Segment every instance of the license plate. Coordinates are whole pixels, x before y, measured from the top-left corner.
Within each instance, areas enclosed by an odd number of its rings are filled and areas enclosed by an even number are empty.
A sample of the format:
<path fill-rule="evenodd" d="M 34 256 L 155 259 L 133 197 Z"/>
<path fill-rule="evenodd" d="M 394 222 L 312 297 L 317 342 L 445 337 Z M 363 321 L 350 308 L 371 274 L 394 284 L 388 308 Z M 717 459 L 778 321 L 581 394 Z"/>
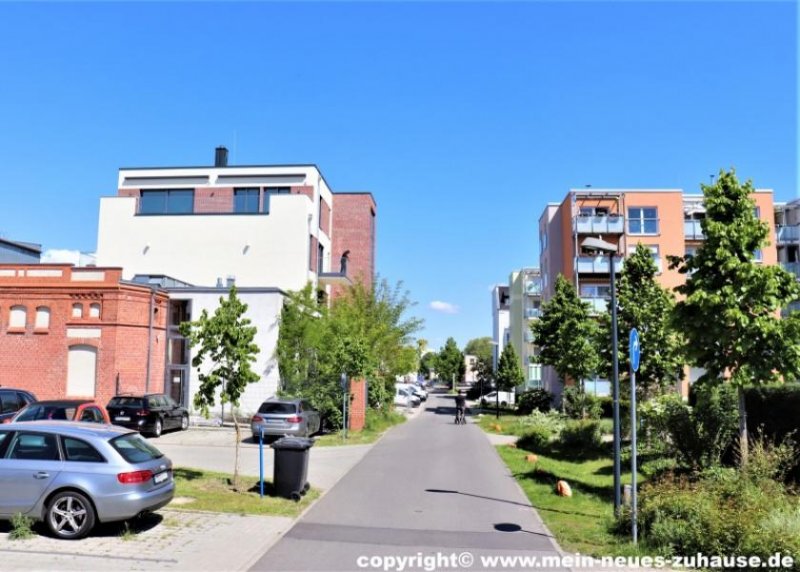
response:
<path fill-rule="evenodd" d="M 154 476 L 154 483 L 157 484 L 161 483 L 165 481 L 169 478 L 169 472 L 165 471 Z"/>
<path fill-rule="evenodd" d="M 115 421 L 130 421 L 130 417 L 126 416 L 117 416 L 116 418 L 115 416 Z"/>
<path fill-rule="evenodd" d="M 267 419 L 266 422 L 268 424 L 280 424 L 284 422 L 282 420 L 272 419 Z"/>

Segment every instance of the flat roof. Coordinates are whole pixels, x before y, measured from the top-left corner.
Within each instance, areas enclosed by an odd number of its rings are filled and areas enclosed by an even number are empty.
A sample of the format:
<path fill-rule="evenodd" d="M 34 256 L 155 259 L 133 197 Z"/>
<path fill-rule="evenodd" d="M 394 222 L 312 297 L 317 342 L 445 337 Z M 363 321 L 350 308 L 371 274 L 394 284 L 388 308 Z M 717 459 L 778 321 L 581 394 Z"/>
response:
<path fill-rule="evenodd" d="M 20 241 L 15 241 L 7 239 L 0 237 L 0 243 L 4 243 L 13 246 L 33 252 L 41 254 L 42 250 L 42 245 L 40 244 L 26 242 Z"/>

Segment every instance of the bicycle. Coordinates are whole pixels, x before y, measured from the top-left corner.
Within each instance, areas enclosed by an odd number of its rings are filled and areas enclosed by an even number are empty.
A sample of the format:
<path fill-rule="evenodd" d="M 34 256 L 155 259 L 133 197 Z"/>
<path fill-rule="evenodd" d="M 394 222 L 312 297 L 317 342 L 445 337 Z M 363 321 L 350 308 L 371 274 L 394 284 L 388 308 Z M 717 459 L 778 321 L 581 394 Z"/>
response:
<path fill-rule="evenodd" d="M 460 425 L 466 424 L 465 410 L 458 408 L 460 409 L 457 409 L 455 420 L 455 424 Z"/>

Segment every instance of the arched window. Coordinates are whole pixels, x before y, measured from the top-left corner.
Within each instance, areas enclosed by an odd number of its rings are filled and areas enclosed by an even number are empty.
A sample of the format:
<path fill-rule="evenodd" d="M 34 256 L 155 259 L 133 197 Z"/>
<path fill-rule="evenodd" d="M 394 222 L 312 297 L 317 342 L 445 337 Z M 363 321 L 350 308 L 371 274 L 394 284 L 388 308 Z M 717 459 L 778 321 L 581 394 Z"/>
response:
<path fill-rule="evenodd" d="M 50 308 L 43 306 L 41 306 L 36 309 L 35 325 L 35 329 L 48 329 L 50 320 Z"/>
<path fill-rule="evenodd" d="M 92 318 L 100 318 L 101 312 L 101 307 L 99 303 L 92 303 L 91 305 L 90 303 L 89 313 L 89 317 Z"/>
<path fill-rule="evenodd" d="M 72 305 L 72 317 L 75 318 L 82 318 L 83 314 L 83 305 L 79 303 L 76 303 Z"/>
<path fill-rule="evenodd" d="M 87 345 L 75 345 L 69 347 L 68 354 L 68 364 L 66 396 L 95 397 L 97 361 L 97 348 Z"/>
<path fill-rule="evenodd" d="M 10 311 L 9 320 L 9 329 L 23 329 L 26 327 L 27 317 L 27 311 L 25 306 L 18 305 L 11 307 Z"/>

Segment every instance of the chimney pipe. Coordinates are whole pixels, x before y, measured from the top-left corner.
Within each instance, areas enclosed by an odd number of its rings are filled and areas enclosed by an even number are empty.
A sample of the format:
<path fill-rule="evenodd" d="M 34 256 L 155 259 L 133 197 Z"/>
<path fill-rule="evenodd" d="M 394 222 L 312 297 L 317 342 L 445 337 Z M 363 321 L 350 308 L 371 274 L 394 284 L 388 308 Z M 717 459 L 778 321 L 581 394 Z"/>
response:
<path fill-rule="evenodd" d="M 223 146 L 218 146 L 215 151 L 215 167 L 228 167 L 228 149 Z"/>

